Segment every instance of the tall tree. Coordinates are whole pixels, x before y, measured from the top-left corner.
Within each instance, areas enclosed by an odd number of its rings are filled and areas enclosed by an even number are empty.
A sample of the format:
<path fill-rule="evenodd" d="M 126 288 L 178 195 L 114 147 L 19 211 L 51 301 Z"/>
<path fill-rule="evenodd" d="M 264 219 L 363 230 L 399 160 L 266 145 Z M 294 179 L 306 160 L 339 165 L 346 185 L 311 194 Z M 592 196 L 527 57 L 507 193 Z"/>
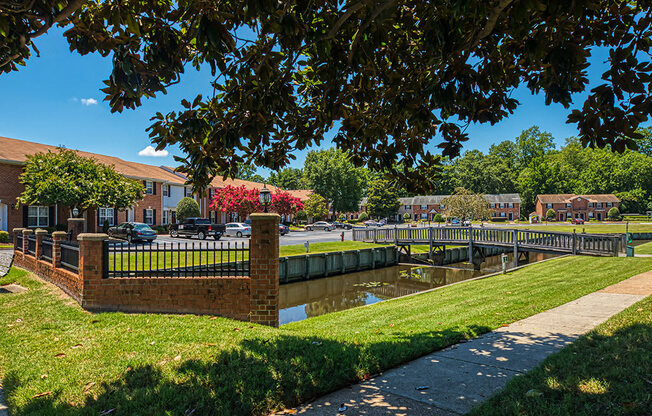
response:
<path fill-rule="evenodd" d="M 560 179 L 560 170 L 558 164 L 548 164 L 544 156 L 540 156 L 532 160 L 527 168 L 522 171 L 518 179 L 519 187 L 519 192 L 523 202 L 521 212 L 524 217 L 534 210 L 534 202 L 537 195 L 542 194 L 557 193 L 557 189 Z"/>
<path fill-rule="evenodd" d="M 236 177 L 238 179 L 261 183 L 266 181 L 261 175 L 256 173 L 256 168 L 253 164 L 239 163 L 238 166 L 238 173 Z"/>
<path fill-rule="evenodd" d="M 370 183 L 367 200 L 367 210 L 372 217 L 381 218 L 389 217 L 397 214 L 400 205 L 399 198 L 399 194 L 395 187 L 387 179 L 378 179 Z"/>
<path fill-rule="evenodd" d="M 335 212 L 356 212 L 363 195 L 363 172 L 352 164 L 349 155 L 337 149 L 327 149 L 329 150 L 311 151 L 306 157 L 304 168 L 304 178 L 309 189 L 326 198 L 331 205 L 331 209 Z"/>
<path fill-rule="evenodd" d="M 304 188 L 302 181 L 303 172 L 302 169 L 288 168 L 279 170 L 278 172 L 271 172 L 269 179 L 269 183 L 275 186 L 285 190 L 295 190 Z"/>
<path fill-rule="evenodd" d="M 534 159 L 543 157 L 545 155 L 550 151 L 554 149 L 555 145 L 551 134 L 547 132 L 541 132 L 538 126 L 534 126 L 524 131 L 516 138 L 516 149 L 518 168 L 523 169 L 529 166 Z"/>
<path fill-rule="evenodd" d="M 316 193 L 312 193 L 307 200 L 304 205 L 304 210 L 307 216 L 308 217 L 314 220 L 318 220 L 324 218 L 328 216 L 328 212 L 327 203 L 326 199 L 320 195 Z"/>
<path fill-rule="evenodd" d="M 48 205 L 60 204 L 71 209 L 75 207 L 82 212 L 91 208 L 104 207 L 114 207 L 118 209 L 127 209 L 143 198 L 143 185 L 116 172 L 113 167 L 102 164 L 93 159 L 83 157 L 71 150 L 60 148 L 55 152 L 39 153 L 28 156 L 23 172 L 20 176 L 20 180 L 26 187 L 17 200 L 22 204 L 33 205 L 37 204 Z"/>
<path fill-rule="evenodd" d="M 458 218 L 462 220 L 471 220 L 489 218 L 491 217 L 491 211 L 487 202 L 483 194 L 472 192 L 463 188 L 456 188 L 454 194 L 442 200 L 442 205 L 444 203 L 446 215 L 450 218 Z"/>
<path fill-rule="evenodd" d="M 649 2 L 585 0 L 544 2 L 503 0 L 451 2 L 401 1 L 350 1 L 328 0 L 317 2 L 241 0 L 198 1 L 112 0 L 91 3 L 77 0 L 0 1 L 0 73 L 16 70 L 28 60 L 37 38 L 55 24 L 64 25 L 71 50 L 84 54 L 96 52 L 112 60 L 112 71 L 103 90 L 113 112 L 142 105 L 142 98 L 164 93 L 188 70 L 209 67 L 213 76 L 208 83 L 213 93 L 182 100 L 183 110 L 156 114 L 149 132 L 158 149 L 177 144 L 186 154 L 182 167 L 197 189 L 203 189 L 214 174 L 237 175 L 237 164 L 244 161 L 276 170 L 291 162 L 293 151 L 320 144 L 333 126 L 337 126 L 334 141 L 339 149 L 351 152 L 354 164 L 387 171 L 417 192 L 433 189 L 439 173 L 440 156 L 430 152 L 429 142 L 437 141 L 443 156 L 457 156 L 467 136 L 464 127 L 472 123 L 496 123 L 513 113 L 520 103 L 510 95 L 520 86 L 544 95 L 546 104 L 557 103 L 569 108 L 576 94 L 590 89 L 581 107 L 573 110 L 567 120 L 578 127 L 583 145 L 610 146 L 617 151 L 635 147 L 636 128 L 647 120 L 652 109 L 650 50 L 652 18 Z M 589 87 L 586 75 L 592 48 L 609 48 L 608 64 L 599 85 Z"/>

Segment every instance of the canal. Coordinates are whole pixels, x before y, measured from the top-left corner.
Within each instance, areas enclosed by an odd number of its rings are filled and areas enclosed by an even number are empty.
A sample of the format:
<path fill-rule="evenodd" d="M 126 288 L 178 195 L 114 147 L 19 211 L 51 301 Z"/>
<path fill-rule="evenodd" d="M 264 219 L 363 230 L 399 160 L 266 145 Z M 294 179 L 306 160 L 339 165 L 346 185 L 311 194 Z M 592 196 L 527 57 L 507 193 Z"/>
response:
<path fill-rule="evenodd" d="M 444 266 L 396 266 L 286 284 L 280 286 L 279 300 L 280 304 L 279 321 L 281 325 L 329 313 L 375 303 L 394 298 L 411 294 L 497 272 L 501 270 L 501 256 L 489 256 L 482 265 L 480 270 L 473 270 L 473 265 L 468 263 L 457 263 Z M 528 263 L 531 263 L 558 256 L 557 255 L 538 253 L 529 253 Z M 514 267 L 513 255 L 508 253 L 508 268 Z"/>

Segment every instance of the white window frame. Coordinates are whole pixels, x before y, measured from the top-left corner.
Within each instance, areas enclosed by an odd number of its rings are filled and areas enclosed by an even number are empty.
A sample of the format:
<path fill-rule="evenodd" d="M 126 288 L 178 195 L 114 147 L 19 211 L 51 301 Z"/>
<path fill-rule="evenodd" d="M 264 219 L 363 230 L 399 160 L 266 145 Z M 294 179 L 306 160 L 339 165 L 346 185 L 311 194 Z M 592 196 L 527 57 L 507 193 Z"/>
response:
<path fill-rule="evenodd" d="M 165 197 L 169 197 L 170 195 L 170 185 L 168 184 L 162 184 L 162 195 Z"/>
<path fill-rule="evenodd" d="M 508 206 L 510 208 L 514 208 L 514 203 L 509 203 Z"/>
<path fill-rule="evenodd" d="M 100 207 L 99 209 L 98 207 L 99 213 L 98 212 L 99 218 L 99 226 L 103 226 L 105 221 L 108 221 L 109 226 L 114 226 L 114 208 L 108 207 Z"/>
<path fill-rule="evenodd" d="M 28 206 L 28 227 L 47 227 L 49 223 L 49 206 Z M 30 220 L 32 218 L 36 219 L 33 225 Z M 35 211 L 36 215 L 33 215 Z"/>
<path fill-rule="evenodd" d="M 154 216 L 153 209 L 145 209 L 145 216 L 144 220 L 145 224 L 149 225 L 153 225 L 154 223 Z M 148 222 L 148 218 L 149 216 L 149 220 Z"/>
<path fill-rule="evenodd" d="M 425 220 L 429 219 L 428 218 L 428 214 L 426 213 L 421 213 L 420 215 L 420 219 Z"/>
<path fill-rule="evenodd" d="M 147 181 L 146 179 L 145 184 L 145 194 L 148 195 L 153 195 L 154 184 L 153 181 Z"/>
<path fill-rule="evenodd" d="M 596 203 L 596 208 L 602 208 L 602 203 L 598 203 L 600 202 Z"/>
<path fill-rule="evenodd" d="M 443 204 L 441 204 L 440 207 L 441 210 L 444 210 L 445 209 L 445 205 Z"/>
<path fill-rule="evenodd" d="M 506 217 L 506 213 L 504 212 L 500 212 L 500 217 Z"/>
<path fill-rule="evenodd" d="M 405 209 L 407 210 L 411 210 L 411 205 L 405 205 Z"/>
<path fill-rule="evenodd" d="M 422 210 L 426 210 L 428 209 L 428 205 L 420 205 L 420 209 Z"/>
<path fill-rule="evenodd" d="M 552 203 L 547 203 L 546 206 L 546 208 L 552 208 Z"/>
<path fill-rule="evenodd" d="M 612 207 L 613 204 L 611 202 L 607 202 L 609 203 L 606 203 L 606 207 L 608 208 Z"/>

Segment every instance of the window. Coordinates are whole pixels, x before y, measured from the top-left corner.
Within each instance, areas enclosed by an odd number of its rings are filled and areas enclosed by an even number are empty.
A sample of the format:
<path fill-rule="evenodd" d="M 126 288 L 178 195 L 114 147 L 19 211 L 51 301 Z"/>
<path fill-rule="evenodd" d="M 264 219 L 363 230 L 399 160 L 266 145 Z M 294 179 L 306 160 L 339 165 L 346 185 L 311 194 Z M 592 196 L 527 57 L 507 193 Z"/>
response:
<path fill-rule="evenodd" d="M 608 208 L 612 207 L 613 204 L 609 202 L 607 204 L 606 202 L 606 207 L 608 207 Z"/>
<path fill-rule="evenodd" d="M 168 197 L 170 196 L 170 185 L 168 184 L 163 184 L 162 187 L 162 192 L 163 196 Z"/>
<path fill-rule="evenodd" d="M 145 190 L 145 194 L 151 195 L 154 194 L 153 187 L 154 189 L 154 183 L 151 181 L 144 181 Z"/>
<path fill-rule="evenodd" d="M 112 208 L 99 208 L 99 225 L 102 226 L 108 221 L 108 226 L 113 226 L 114 224 L 114 209 Z"/>
<path fill-rule="evenodd" d="M 500 212 L 500 217 L 505 217 L 506 215 L 506 213 L 504 212 Z"/>
<path fill-rule="evenodd" d="M 185 187 L 184 188 L 184 197 L 190 197 L 192 194 L 189 188 Z"/>
<path fill-rule="evenodd" d="M 408 210 L 410 210 L 411 209 L 411 205 L 405 205 L 405 209 Z"/>
<path fill-rule="evenodd" d="M 596 207 L 598 208 L 602 208 L 602 203 L 596 203 Z"/>
<path fill-rule="evenodd" d="M 589 212 L 588 215 L 591 219 L 594 215 L 594 213 L 593 212 Z"/>
<path fill-rule="evenodd" d="M 546 206 L 546 208 L 552 208 L 552 203 L 547 203 Z"/>
<path fill-rule="evenodd" d="M 29 206 L 28 211 L 28 227 L 48 227 L 49 217 L 49 208 L 46 206 Z"/>
<path fill-rule="evenodd" d="M 426 205 L 420 205 L 420 209 L 425 210 L 429 207 Z"/>
<path fill-rule="evenodd" d="M 566 208 L 571 208 L 571 203 L 567 203 L 565 204 Z"/>
<path fill-rule="evenodd" d="M 420 219 L 427 220 L 428 218 L 427 214 L 426 213 L 422 213 L 421 215 L 420 213 Z"/>
<path fill-rule="evenodd" d="M 514 203 L 509 203 L 508 206 L 510 208 L 514 208 Z"/>
<path fill-rule="evenodd" d="M 440 207 L 441 210 L 444 210 L 445 209 L 445 205 L 443 204 L 441 204 Z"/>
<path fill-rule="evenodd" d="M 169 223 L 169 211 L 165 210 L 167 211 L 163 211 L 163 218 L 162 220 L 164 225 Z"/>
<path fill-rule="evenodd" d="M 153 223 L 153 210 L 151 209 L 145 209 L 145 215 L 144 222 L 149 225 L 152 225 Z"/>
<path fill-rule="evenodd" d="M 588 207 L 591 208 L 595 205 L 592 203 L 588 203 Z M 567 205 L 568 207 L 568 204 Z"/>

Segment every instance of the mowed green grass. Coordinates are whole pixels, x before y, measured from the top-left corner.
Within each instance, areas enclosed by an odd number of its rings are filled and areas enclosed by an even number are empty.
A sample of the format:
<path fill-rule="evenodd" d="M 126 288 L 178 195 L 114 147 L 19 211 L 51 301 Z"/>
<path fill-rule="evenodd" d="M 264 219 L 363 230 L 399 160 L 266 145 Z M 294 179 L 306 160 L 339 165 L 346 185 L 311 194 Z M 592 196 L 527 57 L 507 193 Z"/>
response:
<path fill-rule="evenodd" d="M 325 315 L 289 324 L 277 329 L 217 317 L 185 315 L 102 313 L 88 313 L 64 295 L 23 271 L 15 268 L 0 283 L 16 282 L 30 289 L 25 294 L 0 294 L 0 375 L 3 379 L 4 396 L 14 415 L 96 415 L 112 409 L 115 415 L 183 415 L 193 411 L 195 415 L 260 415 L 313 398 L 430 352 L 564 303 L 652 268 L 652 258 L 612 258 L 566 257 L 532 265 L 508 274 L 463 283 L 430 292 Z"/>
<path fill-rule="evenodd" d="M 550 356 L 537 368 L 523 376 L 512 378 L 504 390 L 470 413 L 475 416 L 497 415 L 652 415 L 652 297 L 648 297 L 612 318 L 558 353 Z"/>
<path fill-rule="evenodd" d="M 652 255 L 652 242 L 650 242 L 635 247 L 635 254 L 641 254 Z"/>
<path fill-rule="evenodd" d="M 134 271 L 216 264 L 248 260 L 248 253 L 246 249 L 242 250 L 243 245 L 239 244 L 231 244 L 231 249 L 240 249 L 240 251 L 211 251 L 204 249 L 193 251 L 190 244 L 188 247 L 182 246 L 177 250 L 168 249 L 164 252 L 149 252 L 149 246 L 145 245 L 143 251 L 127 253 L 121 253 L 119 250 L 109 256 L 109 270 L 130 270 Z M 310 244 L 308 253 L 315 253 L 334 252 L 348 250 L 365 249 L 385 246 L 377 244 L 349 241 L 342 242 L 326 242 Z M 306 247 L 302 244 L 297 245 L 279 246 L 279 257 L 306 254 Z M 228 248 L 225 243 L 224 248 Z"/>

